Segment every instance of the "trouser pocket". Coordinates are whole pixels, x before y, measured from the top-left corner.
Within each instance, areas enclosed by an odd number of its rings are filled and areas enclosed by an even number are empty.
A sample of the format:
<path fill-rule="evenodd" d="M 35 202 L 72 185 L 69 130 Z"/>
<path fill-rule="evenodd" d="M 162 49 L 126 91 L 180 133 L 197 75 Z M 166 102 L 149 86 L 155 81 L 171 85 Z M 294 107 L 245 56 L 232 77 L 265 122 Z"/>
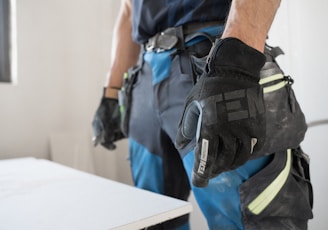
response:
<path fill-rule="evenodd" d="M 285 76 L 283 72 L 277 64 L 271 51 L 266 48 L 266 56 L 267 60 L 261 71 L 261 78 L 260 83 L 263 88 L 265 105 L 266 107 L 266 140 L 263 148 L 253 154 L 255 157 L 280 151 L 290 148 L 297 148 L 303 140 L 307 129 L 305 117 L 297 100 L 292 87 L 293 80 L 289 76 Z"/>
<path fill-rule="evenodd" d="M 307 229 L 307 224 L 308 220 L 313 218 L 312 209 L 313 199 L 312 186 L 310 181 L 308 156 L 299 148 L 275 153 L 273 159 L 270 164 L 251 178 L 240 187 L 240 195 L 243 218 L 245 229 L 258 230 L 277 230 L 294 229 L 303 230 Z"/>
<path fill-rule="evenodd" d="M 138 74 L 141 68 L 141 64 L 140 66 L 139 64 L 135 66 L 130 68 L 124 75 L 123 80 L 123 85 L 120 91 L 119 92 L 119 101 L 121 117 L 121 127 L 122 131 L 125 136 L 128 136 L 129 132 L 129 124 L 131 108 L 132 98 L 132 92 L 134 85 L 135 84 L 137 80 Z"/>
<path fill-rule="evenodd" d="M 215 38 L 209 34 L 201 33 L 196 33 L 197 36 L 194 36 L 195 41 L 196 40 L 201 38 L 201 41 L 195 43 L 195 44 L 186 47 L 185 54 L 189 57 L 190 61 L 191 70 L 189 74 L 193 76 L 193 79 L 195 84 L 204 72 L 204 70 L 209 52 L 213 44 L 213 42 Z"/>

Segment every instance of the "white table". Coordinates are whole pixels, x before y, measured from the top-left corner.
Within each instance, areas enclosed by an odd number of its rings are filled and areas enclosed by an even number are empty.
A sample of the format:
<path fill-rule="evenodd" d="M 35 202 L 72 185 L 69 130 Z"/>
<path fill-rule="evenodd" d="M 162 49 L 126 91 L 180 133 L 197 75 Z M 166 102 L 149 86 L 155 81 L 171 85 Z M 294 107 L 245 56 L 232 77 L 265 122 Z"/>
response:
<path fill-rule="evenodd" d="M 192 207 L 190 203 L 146 191 L 76 170 L 50 161 L 32 158 L 20 158 L 22 159 L 0 160 L 0 230 L 86 230 L 131 229 L 136 230 L 162 222 L 188 213 L 192 211 Z"/>

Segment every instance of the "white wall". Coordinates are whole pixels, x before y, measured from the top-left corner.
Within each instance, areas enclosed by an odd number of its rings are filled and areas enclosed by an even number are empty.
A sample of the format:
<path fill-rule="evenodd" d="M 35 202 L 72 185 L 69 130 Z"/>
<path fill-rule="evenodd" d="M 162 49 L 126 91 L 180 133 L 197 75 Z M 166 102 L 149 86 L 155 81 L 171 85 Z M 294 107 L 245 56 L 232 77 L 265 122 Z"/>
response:
<path fill-rule="evenodd" d="M 87 146 L 94 155 L 98 173 L 110 177 L 116 177 L 116 164 L 109 166 L 103 162 L 116 161 L 116 154 L 107 152 L 102 148 L 91 148 L 91 124 L 92 118 L 100 99 L 110 58 L 110 50 L 112 30 L 120 1 L 112 0 L 46 0 L 17 0 L 18 69 L 18 85 L 0 84 L 0 158 L 7 158 L 27 156 L 51 158 L 50 138 L 55 136 L 57 140 L 66 136 L 65 143 L 56 143 L 66 148 L 67 155 L 72 148 L 76 153 L 79 146 Z"/>
<path fill-rule="evenodd" d="M 17 0 L 18 54 L 18 85 L 0 85 L 1 127 L 1 139 L 0 152 L 1 156 L 35 155 L 41 157 L 49 156 L 48 137 L 52 132 L 66 130 L 87 130 L 91 127 L 88 122 L 91 118 L 101 86 L 104 80 L 108 59 L 110 30 L 112 21 L 108 13 L 112 13 L 108 1 L 66 0 L 49 1 L 35 0 Z"/>
<path fill-rule="evenodd" d="M 64 157 L 68 159 L 73 152 L 80 154 L 78 148 L 86 145 L 88 150 L 95 157 L 96 173 L 128 183 L 132 183 L 128 166 L 126 140 L 119 143 L 119 150 L 112 153 L 100 148 L 93 149 L 90 139 L 92 116 L 98 104 L 109 61 L 111 32 L 120 1 L 112 0 L 17 0 L 18 54 L 18 85 L 0 84 L 0 158 L 30 156 L 50 158 L 50 137 L 62 137 L 59 147 L 66 149 Z M 324 100 L 328 97 L 325 89 L 327 85 L 326 60 L 328 33 L 324 24 L 327 20 L 326 10 L 328 6 L 328 2 L 321 0 L 284 0 L 270 33 L 270 44 L 281 46 L 287 55 L 278 58 L 287 74 L 291 75 L 295 80 L 294 88 L 308 121 L 311 121 L 328 117 L 328 107 Z M 328 191 L 325 177 L 328 173 L 326 163 L 328 159 L 324 146 L 327 136 L 327 126 L 310 128 L 302 147 L 311 157 L 311 171 L 315 194 L 314 212 L 316 217 L 310 224 L 310 230 L 322 230 L 327 228 L 328 220 L 325 215 L 328 203 L 325 197 Z M 193 222 L 194 229 L 204 229 L 204 222 L 197 212 Z"/>

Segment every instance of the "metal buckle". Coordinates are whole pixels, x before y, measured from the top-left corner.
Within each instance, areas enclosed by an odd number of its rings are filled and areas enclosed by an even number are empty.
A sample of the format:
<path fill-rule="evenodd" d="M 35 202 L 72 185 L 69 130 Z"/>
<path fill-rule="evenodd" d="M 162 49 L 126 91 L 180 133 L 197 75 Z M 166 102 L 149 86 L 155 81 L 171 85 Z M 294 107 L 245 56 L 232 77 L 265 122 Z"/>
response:
<path fill-rule="evenodd" d="M 147 51 L 162 52 L 169 50 L 175 47 L 175 46 L 178 42 L 178 37 L 174 35 L 168 34 L 167 34 L 166 31 L 159 33 L 154 36 L 150 38 L 146 44 L 146 47 L 145 47 Z"/>

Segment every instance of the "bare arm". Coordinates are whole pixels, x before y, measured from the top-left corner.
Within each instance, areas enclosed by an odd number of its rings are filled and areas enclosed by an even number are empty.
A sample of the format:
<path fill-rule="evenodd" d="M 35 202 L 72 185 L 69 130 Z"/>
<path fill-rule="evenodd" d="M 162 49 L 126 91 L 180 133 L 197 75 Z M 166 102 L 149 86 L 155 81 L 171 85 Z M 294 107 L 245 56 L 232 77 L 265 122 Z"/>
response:
<path fill-rule="evenodd" d="M 105 96 L 112 98 L 117 98 L 118 89 L 122 86 L 123 75 L 128 69 L 130 67 L 136 64 L 140 50 L 140 45 L 132 41 L 132 37 L 131 12 L 132 9 L 131 0 L 122 0 L 122 3 L 118 19 L 115 24 L 113 40 L 112 47 L 112 53 L 111 58 L 112 62 L 110 68 L 108 77 L 107 88 Z"/>
<path fill-rule="evenodd" d="M 277 10 L 280 4 L 280 0 L 232 0 L 232 4 L 227 21 L 225 30 L 221 38 L 234 37 L 239 39 L 248 45 L 262 52 L 263 52 L 266 38 L 274 18 Z"/>

